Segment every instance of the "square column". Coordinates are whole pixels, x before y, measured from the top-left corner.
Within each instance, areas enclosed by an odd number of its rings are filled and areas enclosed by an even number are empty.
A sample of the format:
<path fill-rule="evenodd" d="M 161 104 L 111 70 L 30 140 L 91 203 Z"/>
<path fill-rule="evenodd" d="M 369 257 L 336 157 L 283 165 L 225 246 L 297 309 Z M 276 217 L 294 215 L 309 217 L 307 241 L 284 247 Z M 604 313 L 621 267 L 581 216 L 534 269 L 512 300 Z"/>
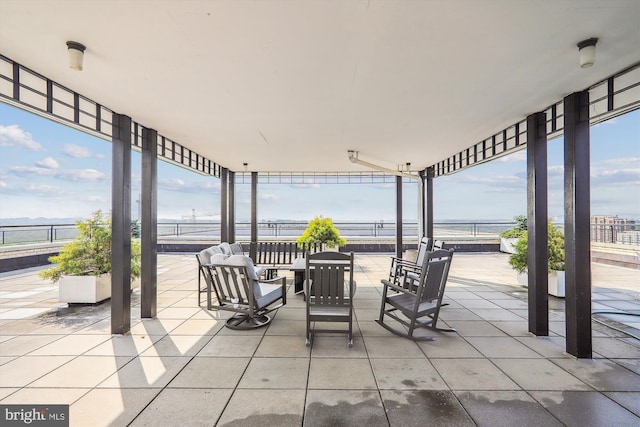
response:
<path fill-rule="evenodd" d="M 527 117 L 527 201 L 528 213 L 527 218 L 528 240 L 528 312 L 529 332 L 539 336 L 548 336 L 549 331 L 548 318 L 548 220 L 547 171 L 547 148 L 546 117 L 545 113 L 537 113 Z"/>
<path fill-rule="evenodd" d="M 131 302 L 130 298 L 131 290 L 131 155 L 131 118 L 114 112 L 112 122 L 112 240 L 111 307 L 111 334 L 124 334 L 130 331 L 131 315 Z"/>
<path fill-rule="evenodd" d="M 565 258 L 566 352 L 578 358 L 592 358 L 591 302 L 591 269 L 590 246 L 590 140 L 589 117 L 589 90 L 568 95 L 564 100 L 564 146 L 565 150 L 564 181 L 565 209 L 564 215 L 565 227 Z"/>
<path fill-rule="evenodd" d="M 157 146 L 157 130 L 143 128 L 142 138 L 142 180 L 141 203 L 141 250 L 141 318 L 154 318 L 157 313 Z"/>

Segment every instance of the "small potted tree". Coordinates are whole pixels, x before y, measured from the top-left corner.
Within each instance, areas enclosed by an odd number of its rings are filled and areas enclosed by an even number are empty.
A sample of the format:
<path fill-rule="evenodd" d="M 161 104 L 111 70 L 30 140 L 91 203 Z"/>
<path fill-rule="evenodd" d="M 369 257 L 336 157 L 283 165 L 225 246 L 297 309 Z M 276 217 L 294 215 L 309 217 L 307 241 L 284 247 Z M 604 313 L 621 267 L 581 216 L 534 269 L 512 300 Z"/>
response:
<path fill-rule="evenodd" d="M 565 283 L 564 266 L 565 262 L 564 239 L 564 234 L 550 222 L 548 225 L 548 268 L 549 272 L 548 285 L 548 293 L 558 297 L 565 297 Z M 515 248 L 516 252 L 509 257 L 509 264 L 518 272 L 518 282 L 524 286 L 528 286 L 528 277 L 527 273 L 528 261 L 528 236 L 526 230 L 518 241 Z"/>
<path fill-rule="evenodd" d="M 88 220 L 75 222 L 80 234 L 72 241 L 64 245 L 58 255 L 49 258 L 50 263 L 57 264 L 51 268 L 40 271 L 39 276 L 44 279 L 50 279 L 55 283 L 59 283 L 59 301 L 70 303 L 97 303 L 111 297 L 111 220 L 103 216 L 102 212 L 98 209 Z M 141 273 L 140 263 L 141 253 L 140 243 L 132 238 L 131 245 L 131 279 L 137 279 Z M 131 287 L 137 287 L 138 283 L 134 280 Z"/>
<path fill-rule="evenodd" d="M 500 233 L 500 251 L 512 254 L 516 253 L 516 245 L 518 241 L 527 230 L 527 217 L 524 215 L 519 215 L 514 217 L 516 224 L 512 227 Z"/>
<path fill-rule="evenodd" d="M 308 226 L 301 236 L 297 238 L 296 242 L 300 244 L 307 243 L 322 243 L 329 250 L 337 250 L 338 247 L 346 245 L 346 239 L 341 237 L 338 229 L 334 225 L 332 219 L 319 216 L 309 221 Z"/>

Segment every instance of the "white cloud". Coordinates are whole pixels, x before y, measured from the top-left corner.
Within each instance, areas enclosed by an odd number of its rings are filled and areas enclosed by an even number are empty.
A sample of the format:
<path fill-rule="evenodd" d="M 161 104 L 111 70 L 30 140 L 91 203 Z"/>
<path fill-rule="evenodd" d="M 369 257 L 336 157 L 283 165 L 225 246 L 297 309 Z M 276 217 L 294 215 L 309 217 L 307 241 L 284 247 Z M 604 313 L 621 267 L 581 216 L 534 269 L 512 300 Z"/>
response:
<path fill-rule="evenodd" d="M 87 197 L 87 201 L 92 202 L 98 202 L 103 203 L 107 201 L 107 199 L 103 197 L 99 196 L 92 195 L 92 196 Z"/>
<path fill-rule="evenodd" d="M 103 172 L 92 169 L 83 169 L 75 170 L 70 170 L 60 171 L 57 176 L 61 179 L 73 181 L 100 181 L 106 179 L 107 175 Z"/>
<path fill-rule="evenodd" d="M 8 186 L 8 184 L 6 182 L 2 181 L 0 181 L 0 188 L 7 188 Z"/>
<path fill-rule="evenodd" d="M 59 165 L 57 161 L 51 157 L 47 157 L 43 159 L 36 162 L 36 166 L 47 169 L 58 169 Z"/>
<path fill-rule="evenodd" d="M 57 172 L 55 170 L 39 167 L 19 166 L 9 167 L 9 171 L 15 175 L 20 177 L 39 176 L 55 176 Z"/>
<path fill-rule="evenodd" d="M 172 179 L 163 179 L 158 181 L 158 188 L 167 191 L 177 191 L 185 193 L 196 193 L 209 194 L 220 189 L 220 182 L 211 180 L 204 182 L 187 182 L 178 178 L 174 178 Z"/>
<path fill-rule="evenodd" d="M 107 177 L 106 173 L 91 169 L 69 169 L 65 170 L 55 169 L 51 169 L 40 167 L 15 166 L 8 170 L 15 175 L 20 177 L 27 178 L 31 176 L 47 176 L 61 179 L 69 181 L 98 181 L 106 179 Z"/>
<path fill-rule="evenodd" d="M 33 140 L 31 134 L 23 130 L 17 125 L 10 125 L 8 126 L 0 125 L 0 146 L 18 146 L 33 151 L 46 151 L 44 147 L 39 143 Z"/>
<path fill-rule="evenodd" d="M 511 154 L 506 155 L 498 158 L 496 161 L 501 162 L 519 162 L 526 161 L 526 150 L 523 149 Z"/>
<path fill-rule="evenodd" d="M 50 185 L 28 184 L 24 189 L 25 192 L 37 194 L 39 196 L 55 196 L 59 195 L 61 190 L 60 187 Z"/>
<path fill-rule="evenodd" d="M 100 158 L 104 158 L 104 156 L 100 154 L 96 154 L 92 152 L 89 148 L 73 144 L 66 144 L 63 148 L 62 152 L 66 155 L 73 158 L 93 158 L 91 157 Z"/>
<path fill-rule="evenodd" d="M 270 193 L 263 193 L 265 194 L 260 194 L 260 199 L 267 200 L 279 200 L 281 197 L 278 195 Z"/>

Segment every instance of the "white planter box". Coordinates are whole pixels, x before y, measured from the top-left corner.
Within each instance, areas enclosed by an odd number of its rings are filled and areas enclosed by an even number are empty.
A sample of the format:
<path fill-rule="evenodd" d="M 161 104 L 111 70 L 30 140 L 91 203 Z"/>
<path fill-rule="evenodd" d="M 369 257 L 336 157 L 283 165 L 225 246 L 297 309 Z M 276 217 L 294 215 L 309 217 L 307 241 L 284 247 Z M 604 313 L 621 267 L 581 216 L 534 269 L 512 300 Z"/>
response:
<path fill-rule="evenodd" d="M 111 274 L 105 274 L 98 276 L 62 276 L 59 281 L 59 301 L 69 303 L 89 303 L 94 304 L 105 300 L 111 297 Z M 136 288 L 140 286 L 140 280 L 136 279 L 132 281 L 132 289 Z"/>
<path fill-rule="evenodd" d="M 517 238 L 501 238 L 500 241 L 500 251 L 503 252 L 512 254 L 516 253 L 516 251 L 515 247 L 519 239 Z"/>
<path fill-rule="evenodd" d="M 549 273 L 548 280 L 548 294 L 558 297 L 565 297 L 565 271 L 553 271 Z M 517 280 L 519 284 L 525 287 L 528 287 L 528 275 L 525 271 L 525 273 L 517 273 Z"/>

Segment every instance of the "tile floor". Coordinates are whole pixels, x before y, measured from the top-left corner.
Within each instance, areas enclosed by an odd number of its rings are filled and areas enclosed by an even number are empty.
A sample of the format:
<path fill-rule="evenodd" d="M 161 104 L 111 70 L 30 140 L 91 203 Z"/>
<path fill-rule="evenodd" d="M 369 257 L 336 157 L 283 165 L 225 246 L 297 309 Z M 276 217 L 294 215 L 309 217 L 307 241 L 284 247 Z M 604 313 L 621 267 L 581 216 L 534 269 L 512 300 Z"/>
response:
<path fill-rule="evenodd" d="M 392 335 L 373 321 L 378 317 L 381 294 L 380 279 L 388 275 L 389 255 L 356 255 L 355 346 L 348 348 L 345 335 L 317 335 L 312 348 L 305 347 L 304 301 L 290 292 L 287 305 L 278 311 L 269 327 L 251 331 L 233 331 L 223 327 L 224 316 L 197 306 L 194 255 L 159 255 L 158 318 L 140 321 L 139 290 L 133 293 L 131 334 L 120 336 L 110 335 L 109 303 L 88 307 L 67 307 L 57 301 L 56 287 L 39 279 L 34 269 L 0 275 L 0 403 L 69 404 L 71 426 L 408 426 L 561 426 L 640 426 L 640 317 L 620 313 L 640 314 L 640 271 L 593 264 L 593 309 L 593 318 L 593 359 L 577 360 L 564 354 L 564 300 L 550 296 L 550 336 L 537 338 L 527 332 L 526 289 L 518 286 L 504 254 L 455 254 L 446 293 L 448 305 L 441 310 L 442 323 L 456 329 L 457 333 L 434 333 L 435 341 L 418 343 Z"/>

